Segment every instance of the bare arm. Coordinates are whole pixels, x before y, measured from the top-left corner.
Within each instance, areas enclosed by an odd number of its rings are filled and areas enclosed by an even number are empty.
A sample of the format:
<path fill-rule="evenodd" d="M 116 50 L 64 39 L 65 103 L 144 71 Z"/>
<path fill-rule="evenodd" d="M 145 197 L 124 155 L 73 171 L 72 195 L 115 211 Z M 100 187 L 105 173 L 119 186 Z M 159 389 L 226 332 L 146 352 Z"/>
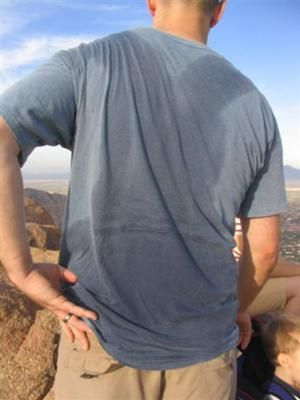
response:
<path fill-rule="evenodd" d="M 12 281 L 16 281 L 24 279 L 28 274 L 32 267 L 32 261 L 27 241 L 25 225 L 23 198 L 23 186 L 20 168 L 17 157 L 20 151 L 17 143 L 4 120 L 0 117 L 0 162 L 1 164 L 0 173 L 0 248 L 1 260 L 9 275 Z"/>
<path fill-rule="evenodd" d="M 280 232 L 280 217 L 276 215 L 271 217 L 255 218 L 248 219 L 244 218 L 241 219 L 243 234 L 243 250 L 240 261 L 238 293 L 240 304 L 240 311 L 245 311 L 259 292 L 262 287 L 270 275 L 276 264 L 278 259 Z"/>
<path fill-rule="evenodd" d="M 275 267 L 272 271 L 270 275 L 270 277 L 285 277 L 300 276 L 300 263 L 291 262 L 283 259 L 280 259 L 277 263 Z M 234 250 L 234 254 L 236 257 L 238 261 L 240 257 L 242 252 L 243 246 L 243 235 L 238 235 L 236 234 L 234 238 L 237 246 Z"/>
<path fill-rule="evenodd" d="M 96 319 L 97 315 L 93 312 L 77 306 L 66 299 L 61 292 L 61 282 L 75 283 L 77 279 L 73 273 L 60 265 L 52 264 L 33 264 L 27 240 L 25 221 L 23 185 L 18 159 L 20 149 L 13 135 L 5 121 L 0 116 L 0 161 L 1 165 L 0 172 L 0 255 L 2 264 L 6 269 L 12 282 L 32 300 L 55 313 L 60 320 L 68 313 L 74 314 L 68 324 L 63 326 L 71 341 L 76 336 L 87 349 L 89 345 L 86 332 L 91 332 L 90 328 L 82 321 L 82 317 Z"/>

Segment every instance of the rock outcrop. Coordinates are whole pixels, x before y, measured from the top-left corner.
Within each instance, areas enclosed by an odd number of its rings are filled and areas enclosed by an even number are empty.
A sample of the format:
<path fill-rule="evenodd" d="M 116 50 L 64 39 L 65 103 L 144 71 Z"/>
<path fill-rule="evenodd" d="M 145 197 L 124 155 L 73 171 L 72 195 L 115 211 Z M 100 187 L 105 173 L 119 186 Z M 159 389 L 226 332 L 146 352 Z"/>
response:
<path fill-rule="evenodd" d="M 53 225 L 45 225 L 34 223 L 26 223 L 26 227 L 28 239 L 29 246 L 34 247 L 45 250 L 58 250 L 60 245 L 60 238 L 61 234 L 59 229 Z"/>
<path fill-rule="evenodd" d="M 2 266 L 0 264 L 0 400 L 54 400 L 54 396 L 50 389 L 54 381 L 57 351 L 60 331 L 58 321 L 54 314 L 35 305 L 10 283 Z M 26 189 L 24 198 L 27 234 L 34 262 L 57 263 L 58 251 L 50 251 L 59 249 L 60 234 L 66 196 L 53 194 L 32 189 Z"/>
<path fill-rule="evenodd" d="M 50 193 L 45 191 L 29 188 L 24 189 L 25 197 L 29 198 L 37 204 L 38 204 L 52 217 L 53 223 L 44 222 L 44 224 L 50 225 L 54 225 L 61 230 L 63 221 L 65 204 L 66 202 L 66 196 L 61 194 L 55 193 Z M 37 222 L 35 221 L 27 221 L 30 222 Z M 40 220 L 39 223 L 43 223 Z"/>
<path fill-rule="evenodd" d="M 34 223 L 50 225 L 55 225 L 54 220 L 46 209 L 38 203 L 33 199 L 30 197 L 26 196 L 24 197 L 25 213 L 26 223 Z"/>
<path fill-rule="evenodd" d="M 58 250 L 60 243 L 60 233 L 63 216 L 63 213 L 65 201 L 65 196 L 57 194 L 53 194 L 33 189 L 25 189 L 25 195 L 24 199 L 25 209 L 26 225 L 29 245 L 32 247 L 36 247 L 41 249 Z"/>
<path fill-rule="evenodd" d="M 47 235 L 42 225 L 35 223 L 26 223 L 26 228 L 29 246 L 38 248 L 46 250 L 47 240 Z"/>
<path fill-rule="evenodd" d="M 55 316 L 50 312 L 42 309 L 30 301 L 9 282 L 2 266 L 0 266 L 0 400 L 43 400 L 47 395 L 47 400 L 54 399 L 50 391 L 54 380 L 56 359 L 59 336 L 59 323 Z M 56 262 L 59 252 L 44 251 L 33 249 L 32 254 L 35 262 Z"/>

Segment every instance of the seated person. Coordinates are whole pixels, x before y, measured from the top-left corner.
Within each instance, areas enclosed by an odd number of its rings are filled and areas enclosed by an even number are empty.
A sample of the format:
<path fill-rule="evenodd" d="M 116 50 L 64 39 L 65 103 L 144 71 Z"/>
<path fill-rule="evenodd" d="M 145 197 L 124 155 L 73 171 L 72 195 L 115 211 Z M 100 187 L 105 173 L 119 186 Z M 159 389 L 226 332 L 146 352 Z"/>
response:
<path fill-rule="evenodd" d="M 300 264 L 290 262 L 283 260 L 279 260 L 269 279 L 249 307 L 248 310 L 251 316 L 271 312 L 282 310 L 287 313 L 295 314 L 300 316 Z M 237 262 L 242 252 L 242 230 L 240 221 L 237 217 L 236 222 L 236 227 L 235 238 L 237 245 L 233 252 Z"/>
<path fill-rule="evenodd" d="M 272 317 L 263 327 L 262 332 L 262 338 L 266 354 L 269 360 L 272 364 L 274 368 L 274 376 L 263 384 L 263 390 L 265 394 L 264 399 L 268 400 L 289 399 L 293 399 L 300 400 L 300 317 L 291 314 L 279 313 L 275 313 Z"/>

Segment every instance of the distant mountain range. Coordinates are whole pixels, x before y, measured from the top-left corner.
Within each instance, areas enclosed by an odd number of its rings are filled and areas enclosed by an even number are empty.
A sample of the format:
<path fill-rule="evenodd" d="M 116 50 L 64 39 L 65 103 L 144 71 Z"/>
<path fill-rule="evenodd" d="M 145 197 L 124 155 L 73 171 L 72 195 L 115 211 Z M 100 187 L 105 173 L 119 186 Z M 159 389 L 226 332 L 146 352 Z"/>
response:
<path fill-rule="evenodd" d="M 290 166 L 284 166 L 284 170 L 285 178 L 286 182 L 295 182 L 299 181 L 300 183 L 300 169 L 295 168 Z"/>
<path fill-rule="evenodd" d="M 69 173 L 64 171 L 65 172 L 52 174 L 51 173 L 45 174 L 47 173 L 24 173 L 23 176 L 25 180 L 32 180 L 30 179 L 37 180 L 52 180 L 69 179 Z M 284 167 L 284 172 L 286 183 L 300 183 L 300 169 L 298 169 L 287 165 L 285 166 Z"/>
<path fill-rule="evenodd" d="M 50 173 L 44 172 L 31 172 L 25 171 L 27 172 L 22 171 L 23 178 L 26 180 L 54 180 L 69 179 L 70 175 L 69 172 L 63 171 L 65 172 L 58 173 L 54 173 L 48 172 Z"/>

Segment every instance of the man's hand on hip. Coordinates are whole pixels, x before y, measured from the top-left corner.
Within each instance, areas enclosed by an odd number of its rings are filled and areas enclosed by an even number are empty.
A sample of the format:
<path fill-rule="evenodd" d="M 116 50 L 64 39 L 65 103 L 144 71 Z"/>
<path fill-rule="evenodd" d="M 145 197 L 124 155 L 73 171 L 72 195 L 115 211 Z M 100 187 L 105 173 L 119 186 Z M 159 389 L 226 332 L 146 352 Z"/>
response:
<path fill-rule="evenodd" d="M 245 350 L 248 346 L 251 338 L 252 332 L 252 328 L 250 316 L 248 312 L 238 312 L 236 322 L 238 326 L 239 330 L 239 336 L 238 343 L 237 345 L 241 347 L 242 350 Z"/>
<path fill-rule="evenodd" d="M 91 329 L 81 318 L 85 318 L 95 320 L 98 318 L 96 313 L 76 305 L 70 301 L 62 294 L 61 287 L 61 282 L 66 282 L 70 284 L 76 283 L 77 279 L 76 275 L 69 270 L 59 265 L 55 264 L 39 263 L 41 264 L 33 264 L 32 268 L 26 277 L 21 279 L 11 278 L 12 282 L 28 297 L 33 301 L 43 307 L 51 311 L 62 321 L 61 325 L 70 341 L 74 341 L 75 336 L 80 341 L 84 349 L 88 350 L 90 344 L 86 333 L 93 333 Z"/>

